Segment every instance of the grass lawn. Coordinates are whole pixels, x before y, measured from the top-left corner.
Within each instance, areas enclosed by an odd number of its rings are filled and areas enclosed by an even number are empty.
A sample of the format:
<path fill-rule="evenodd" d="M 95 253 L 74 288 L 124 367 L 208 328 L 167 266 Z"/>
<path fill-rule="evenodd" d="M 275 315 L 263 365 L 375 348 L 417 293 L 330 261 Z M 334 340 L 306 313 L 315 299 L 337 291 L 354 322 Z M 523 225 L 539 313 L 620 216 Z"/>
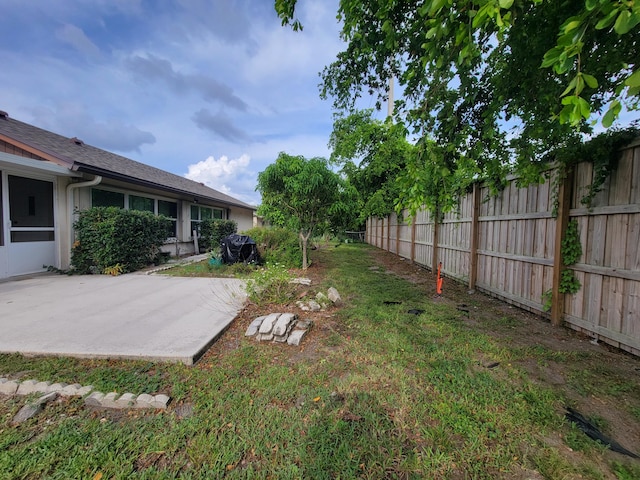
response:
<path fill-rule="evenodd" d="M 519 479 L 640 479 L 640 461 L 607 450 L 564 420 L 564 406 L 572 406 L 596 421 L 601 429 L 631 450 L 640 451 L 640 360 L 589 342 L 578 335 L 479 294 L 469 295 L 463 287 L 445 281 L 445 295 L 434 298 L 432 275 L 369 246 L 353 244 L 313 251 L 313 266 L 306 274 L 314 280 L 312 287 L 299 287 L 296 298 L 332 286 L 338 289 L 345 304 L 312 315 L 315 326 L 299 347 L 258 342 L 243 335 L 253 317 L 275 311 L 296 311 L 294 297 L 289 304 L 265 306 L 250 304 L 196 366 L 124 361 L 27 358 L 17 355 L 0 355 L 0 376 L 92 385 L 102 392 L 165 393 L 173 398 L 168 411 L 90 409 L 79 399 L 58 399 L 25 423 L 14 425 L 10 421 L 26 400 L 22 397 L 0 397 L 0 479 L 44 478 L 59 479 L 265 478 L 280 479 L 384 478 Z M 409 309 L 425 310 L 421 315 L 408 314 Z"/>

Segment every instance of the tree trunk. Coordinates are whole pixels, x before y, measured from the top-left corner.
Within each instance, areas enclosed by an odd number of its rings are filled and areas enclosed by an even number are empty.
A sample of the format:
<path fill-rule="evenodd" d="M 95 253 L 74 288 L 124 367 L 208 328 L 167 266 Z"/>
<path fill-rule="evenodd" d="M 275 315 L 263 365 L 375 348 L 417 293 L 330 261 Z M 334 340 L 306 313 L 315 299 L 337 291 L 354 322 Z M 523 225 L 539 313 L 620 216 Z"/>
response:
<path fill-rule="evenodd" d="M 302 252 L 303 258 L 302 265 L 302 269 L 305 270 L 308 268 L 307 253 L 307 248 L 308 240 L 311 234 L 311 232 L 309 232 L 305 235 L 303 231 L 300 231 L 299 236 L 301 240 L 302 246 Z"/>

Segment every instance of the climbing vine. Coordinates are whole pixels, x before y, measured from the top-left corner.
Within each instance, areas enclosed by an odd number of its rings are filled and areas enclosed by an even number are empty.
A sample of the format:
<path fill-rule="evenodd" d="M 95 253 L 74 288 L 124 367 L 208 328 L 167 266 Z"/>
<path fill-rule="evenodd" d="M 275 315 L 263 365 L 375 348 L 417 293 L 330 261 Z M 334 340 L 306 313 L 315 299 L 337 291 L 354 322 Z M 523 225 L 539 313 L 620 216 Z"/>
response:
<path fill-rule="evenodd" d="M 561 247 L 562 261 L 565 267 L 576 264 L 582 254 L 582 250 L 578 228 L 578 223 L 574 220 L 569 222 L 565 234 Z M 574 294 L 581 288 L 581 284 L 572 270 L 565 268 L 561 273 L 561 278 L 559 288 L 560 293 L 565 293 Z"/>
<path fill-rule="evenodd" d="M 582 204 L 590 208 L 596 195 L 602 190 L 605 182 L 617 166 L 621 148 L 627 145 L 640 136 L 640 129 L 635 122 L 631 127 L 623 129 L 611 129 L 596 136 L 585 142 L 579 143 L 573 143 L 556 151 L 556 158 L 559 163 L 564 174 L 569 167 L 580 162 L 590 162 L 593 166 L 593 179 L 588 191 L 580 200 Z M 562 175 L 558 181 L 562 181 Z M 558 183 L 555 187 L 556 192 Z"/>
<path fill-rule="evenodd" d="M 572 269 L 565 268 L 577 263 L 582 254 L 582 249 L 577 221 L 573 220 L 568 223 L 561 246 L 561 250 L 562 262 L 564 266 L 560 276 L 559 292 L 565 294 L 574 294 L 578 292 L 582 285 L 575 275 Z M 552 300 L 552 290 L 547 290 L 542 294 L 543 310 L 550 311 Z"/>

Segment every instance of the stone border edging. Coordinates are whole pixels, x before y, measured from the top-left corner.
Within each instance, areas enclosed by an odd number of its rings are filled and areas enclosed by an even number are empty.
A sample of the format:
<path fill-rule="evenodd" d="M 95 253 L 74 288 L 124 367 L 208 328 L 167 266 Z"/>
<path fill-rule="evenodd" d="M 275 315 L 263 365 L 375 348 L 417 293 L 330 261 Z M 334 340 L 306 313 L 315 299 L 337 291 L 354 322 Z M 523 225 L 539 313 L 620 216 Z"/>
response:
<path fill-rule="evenodd" d="M 105 393 L 94 391 L 93 386 L 83 386 L 76 384 L 41 382 L 34 380 L 17 381 L 2 377 L 0 381 L 0 394 L 9 395 L 27 395 L 35 393 L 45 394 L 56 393 L 62 396 L 74 396 L 85 397 L 84 401 L 87 406 L 116 409 L 133 408 L 143 408 L 166 409 L 170 401 L 170 397 L 164 394 L 152 395 L 144 393 L 137 396 L 131 393 L 125 393 L 120 395 L 116 392 Z"/>

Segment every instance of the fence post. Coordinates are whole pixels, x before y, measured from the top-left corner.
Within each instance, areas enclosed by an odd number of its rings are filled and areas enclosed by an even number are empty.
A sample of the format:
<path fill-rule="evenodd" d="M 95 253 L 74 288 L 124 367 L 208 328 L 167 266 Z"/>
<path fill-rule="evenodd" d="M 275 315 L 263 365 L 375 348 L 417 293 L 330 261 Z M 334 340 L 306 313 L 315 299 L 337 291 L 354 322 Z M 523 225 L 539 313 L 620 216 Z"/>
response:
<path fill-rule="evenodd" d="M 416 226 L 416 215 L 414 215 L 412 219 L 411 240 L 411 263 L 413 264 L 415 261 L 415 248 Z"/>
<path fill-rule="evenodd" d="M 438 228 L 439 207 L 436 205 L 435 212 L 433 215 L 433 238 L 432 261 L 432 273 L 437 275 L 438 255 L 438 234 L 439 226 Z"/>
<path fill-rule="evenodd" d="M 554 244 L 553 272 L 552 283 L 552 291 L 551 322 L 553 326 L 561 326 L 564 311 L 564 294 L 560 292 L 561 273 L 564 266 L 562 258 L 562 243 L 567 227 L 569 219 L 569 212 L 571 204 L 571 198 L 573 179 L 573 167 L 568 167 L 565 176 L 559 186 L 558 197 L 558 206 Z"/>
<path fill-rule="evenodd" d="M 387 251 L 391 253 L 390 239 L 391 221 L 391 217 L 390 213 L 387 217 L 388 221 L 387 219 Z"/>
<path fill-rule="evenodd" d="M 476 285 L 477 278 L 478 258 L 477 252 L 479 237 L 479 216 L 480 194 L 480 187 L 478 182 L 474 182 L 472 196 L 472 218 L 470 236 L 470 249 L 469 254 L 470 258 L 469 287 L 470 290 L 474 290 Z"/>
<path fill-rule="evenodd" d="M 400 224 L 400 220 L 398 214 L 396 214 L 396 244 L 395 251 L 396 255 L 400 256 L 400 229 L 401 231 Z"/>

